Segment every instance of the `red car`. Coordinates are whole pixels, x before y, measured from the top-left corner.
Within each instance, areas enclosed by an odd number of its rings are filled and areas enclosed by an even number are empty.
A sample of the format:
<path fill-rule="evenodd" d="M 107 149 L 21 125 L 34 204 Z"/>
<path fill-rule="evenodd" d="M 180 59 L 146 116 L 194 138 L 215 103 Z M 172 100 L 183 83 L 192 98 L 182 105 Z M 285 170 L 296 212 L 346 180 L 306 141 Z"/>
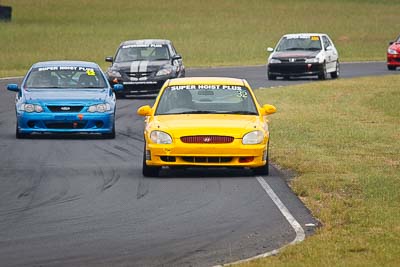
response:
<path fill-rule="evenodd" d="M 397 41 L 391 42 L 389 43 L 389 47 L 387 51 L 387 66 L 388 70 L 395 70 L 397 69 L 395 68 L 400 66 L 400 36 L 395 40 Z"/>

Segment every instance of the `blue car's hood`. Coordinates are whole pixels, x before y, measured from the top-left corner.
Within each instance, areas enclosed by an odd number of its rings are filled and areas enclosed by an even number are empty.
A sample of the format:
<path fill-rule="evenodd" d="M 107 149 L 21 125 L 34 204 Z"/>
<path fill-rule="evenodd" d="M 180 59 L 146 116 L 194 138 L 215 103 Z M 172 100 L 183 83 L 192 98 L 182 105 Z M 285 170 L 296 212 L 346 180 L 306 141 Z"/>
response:
<path fill-rule="evenodd" d="M 47 103 L 71 103 L 69 104 L 78 103 L 82 103 L 103 102 L 107 97 L 108 90 L 104 88 L 105 89 L 39 89 L 25 90 L 24 93 L 25 100 L 28 102 Z"/>

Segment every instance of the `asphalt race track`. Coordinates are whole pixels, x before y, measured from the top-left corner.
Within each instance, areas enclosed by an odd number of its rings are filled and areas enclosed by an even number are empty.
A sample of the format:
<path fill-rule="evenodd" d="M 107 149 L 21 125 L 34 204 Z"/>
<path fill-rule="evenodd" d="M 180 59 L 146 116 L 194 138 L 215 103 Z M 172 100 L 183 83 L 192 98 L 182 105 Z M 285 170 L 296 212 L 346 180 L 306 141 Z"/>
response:
<path fill-rule="evenodd" d="M 161 178 L 145 178 L 141 176 L 143 118 L 136 115 L 136 110 L 139 106 L 152 103 L 153 99 L 128 99 L 118 100 L 117 120 L 117 136 L 115 140 L 106 140 L 91 136 L 40 136 L 30 139 L 16 140 L 15 133 L 14 93 L 5 90 L 6 83 L 18 83 L 22 79 L 2 79 L 0 86 L 0 266 L 210 266 L 239 260 L 277 249 L 293 241 L 297 236 L 293 227 L 261 185 L 260 179 L 267 183 L 307 235 L 312 234 L 314 228 L 305 226 L 309 223 L 317 223 L 287 185 L 286 177 L 274 167 L 269 177 L 255 177 L 245 170 L 199 169 L 164 171 Z M 224 76 L 246 78 L 253 88 L 268 87 L 315 81 L 315 79 L 305 79 L 268 81 L 265 77 L 265 66 L 254 66 L 187 70 L 187 76 Z M 348 77 L 393 74 L 386 70 L 385 62 L 342 64 L 341 77 Z"/>

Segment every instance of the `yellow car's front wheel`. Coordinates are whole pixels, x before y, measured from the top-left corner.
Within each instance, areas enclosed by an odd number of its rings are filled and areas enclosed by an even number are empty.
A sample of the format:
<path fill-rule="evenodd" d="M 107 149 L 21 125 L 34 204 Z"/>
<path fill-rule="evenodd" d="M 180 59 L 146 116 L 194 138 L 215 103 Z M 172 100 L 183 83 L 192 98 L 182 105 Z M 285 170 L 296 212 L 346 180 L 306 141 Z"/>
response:
<path fill-rule="evenodd" d="M 267 150 L 266 161 L 265 165 L 258 167 L 252 169 L 254 175 L 269 175 L 269 143 L 268 141 Z"/>
<path fill-rule="evenodd" d="M 150 166 L 146 164 L 146 143 L 144 146 L 143 155 L 143 159 L 142 172 L 143 176 L 148 177 L 158 177 L 161 169 L 161 167 L 157 166 Z"/>

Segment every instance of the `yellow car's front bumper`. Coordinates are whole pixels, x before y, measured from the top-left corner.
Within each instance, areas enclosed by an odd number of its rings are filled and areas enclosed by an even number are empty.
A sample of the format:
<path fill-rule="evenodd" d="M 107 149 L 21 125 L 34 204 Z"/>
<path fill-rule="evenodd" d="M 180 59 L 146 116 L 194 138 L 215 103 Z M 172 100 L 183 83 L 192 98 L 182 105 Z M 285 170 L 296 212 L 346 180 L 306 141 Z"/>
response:
<path fill-rule="evenodd" d="M 190 144 L 179 142 L 179 141 L 174 144 L 146 144 L 146 164 L 152 166 L 207 166 L 211 167 L 215 166 L 228 167 L 258 167 L 266 164 L 267 156 L 267 143 L 252 145 L 244 145 L 241 143 L 241 139 L 236 139 L 233 143 L 227 144 Z"/>

